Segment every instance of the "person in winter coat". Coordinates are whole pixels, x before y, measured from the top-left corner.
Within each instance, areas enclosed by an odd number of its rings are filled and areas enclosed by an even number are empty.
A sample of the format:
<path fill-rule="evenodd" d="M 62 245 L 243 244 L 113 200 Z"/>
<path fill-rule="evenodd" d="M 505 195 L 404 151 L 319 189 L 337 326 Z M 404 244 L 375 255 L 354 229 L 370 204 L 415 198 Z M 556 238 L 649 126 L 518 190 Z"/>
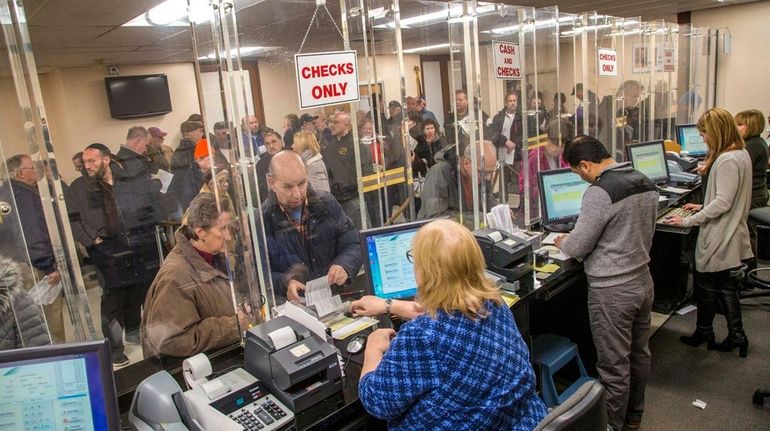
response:
<path fill-rule="evenodd" d="M 310 185 L 315 191 L 321 191 L 329 193 L 330 190 L 326 166 L 320 153 L 320 148 L 317 139 L 313 133 L 306 131 L 295 133 L 293 144 L 293 150 L 301 156 L 305 164 Z"/>
<path fill-rule="evenodd" d="M 7 257 L 0 255 L 0 350 L 8 350 L 27 347 L 46 345 L 52 343 L 46 327 L 40 307 L 36 305 L 24 289 L 23 277 L 20 266 L 17 262 Z"/>

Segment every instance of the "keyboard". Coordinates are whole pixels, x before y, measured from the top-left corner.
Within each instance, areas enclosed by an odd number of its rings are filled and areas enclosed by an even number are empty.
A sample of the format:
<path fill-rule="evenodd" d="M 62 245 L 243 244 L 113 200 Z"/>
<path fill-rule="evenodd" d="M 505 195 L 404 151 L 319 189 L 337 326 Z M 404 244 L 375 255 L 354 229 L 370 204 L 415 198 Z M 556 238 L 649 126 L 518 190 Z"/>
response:
<path fill-rule="evenodd" d="M 658 218 L 657 223 L 663 223 L 666 218 L 673 216 L 678 216 L 684 218 L 688 217 L 696 213 L 696 211 L 688 210 L 681 207 L 675 207 Z"/>

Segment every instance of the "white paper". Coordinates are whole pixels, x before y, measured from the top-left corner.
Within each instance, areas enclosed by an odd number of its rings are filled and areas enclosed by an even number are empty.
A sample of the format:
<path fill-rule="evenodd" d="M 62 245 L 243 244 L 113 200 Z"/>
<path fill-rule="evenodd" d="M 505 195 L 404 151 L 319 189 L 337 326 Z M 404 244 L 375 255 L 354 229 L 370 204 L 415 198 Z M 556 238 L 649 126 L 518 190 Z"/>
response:
<path fill-rule="evenodd" d="M 541 240 L 541 244 L 544 245 L 555 245 L 555 241 L 558 236 L 563 235 L 560 233 L 555 233 L 551 232 L 553 233 L 548 233 L 546 237 Z"/>
<path fill-rule="evenodd" d="M 490 212 L 485 217 L 490 228 L 498 229 L 511 234 L 516 233 L 518 229 L 514 224 L 510 209 L 511 208 L 504 204 L 500 204 L 490 209 Z"/>
<path fill-rule="evenodd" d="M 684 315 L 689 313 L 697 309 L 698 308 L 694 305 L 688 305 L 676 311 L 677 314 L 680 315 Z"/>
<path fill-rule="evenodd" d="M 158 179 L 161 181 L 162 187 L 160 191 L 162 193 L 166 193 L 171 183 L 174 176 L 173 174 L 165 170 L 159 169 L 157 173 Z"/>
<path fill-rule="evenodd" d="M 666 187 L 661 187 L 660 190 L 675 194 L 685 194 L 690 192 L 691 190 L 689 189 L 673 187 L 669 186 L 664 186 Z"/>
<path fill-rule="evenodd" d="M 377 320 L 370 317 L 358 317 L 348 324 L 332 332 L 332 337 L 337 340 L 345 339 L 349 336 L 366 328 L 370 327 L 379 323 Z"/>
<path fill-rule="evenodd" d="M 283 315 L 288 317 L 304 326 L 321 338 L 326 340 L 326 326 L 317 319 L 309 314 L 304 310 L 290 302 L 285 302 L 283 309 Z"/>
<path fill-rule="evenodd" d="M 295 333 L 291 327 L 286 326 L 272 332 L 268 333 L 268 336 L 271 340 L 276 350 L 281 349 L 296 342 L 297 340 Z"/>
<path fill-rule="evenodd" d="M 545 250 L 549 252 L 549 258 L 561 261 L 567 260 L 571 258 L 571 257 L 561 250 L 556 247 L 552 245 L 542 247 L 536 251 Z"/>
<path fill-rule="evenodd" d="M 339 295 L 332 296 L 327 276 L 323 276 L 316 279 L 309 281 L 306 285 L 305 293 L 306 305 L 315 307 L 318 317 L 322 318 L 339 309 L 343 305 Z"/>
<path fill-rule="evenodd" d="M 33 299 L 33 302 L 37 305 L 49 305 L 55 301 L 62 289 L 62 281 L 53 286 L 49 286 L 47 276 L 46 276 L 36 284 L 29 292 Z"/>

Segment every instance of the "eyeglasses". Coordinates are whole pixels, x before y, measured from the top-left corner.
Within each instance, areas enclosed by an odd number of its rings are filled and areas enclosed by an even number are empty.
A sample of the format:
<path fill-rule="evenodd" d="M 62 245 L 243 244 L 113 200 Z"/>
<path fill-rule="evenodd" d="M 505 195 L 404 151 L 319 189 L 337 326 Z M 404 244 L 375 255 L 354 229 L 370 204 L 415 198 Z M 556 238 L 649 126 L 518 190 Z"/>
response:
<path fill-rule="evenodd" d="M 409 263 L 414 263 L 413 254 L 412 256 L 412 251 L 411 249 L 407 251 L 406 252 L 406 257 Z"/>

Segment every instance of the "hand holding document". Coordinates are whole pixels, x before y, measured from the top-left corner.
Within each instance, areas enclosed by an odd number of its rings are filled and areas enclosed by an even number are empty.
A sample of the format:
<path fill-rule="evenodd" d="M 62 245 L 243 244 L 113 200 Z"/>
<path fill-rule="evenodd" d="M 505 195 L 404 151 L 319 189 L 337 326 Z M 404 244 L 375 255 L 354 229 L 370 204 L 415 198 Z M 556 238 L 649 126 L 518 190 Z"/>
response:
<path fill-rule="evenodd" d="M 323 276 L 310 281 L 306 285 L 305 294 L 306 306 L 314 306 L 318 315 L 319 319 L 324 317 L 340 309 L 343 304 L 339 295 L 332 296 L 330 287 L 327 276 Z"/>
<path fill-rule="evenodd" d="M 167 171 L 159 169 L 156 175 L 161 182 L 162 186 L 160 192 L 162 193 L 166 193 L 173 179 L 174 175 Z"/>

